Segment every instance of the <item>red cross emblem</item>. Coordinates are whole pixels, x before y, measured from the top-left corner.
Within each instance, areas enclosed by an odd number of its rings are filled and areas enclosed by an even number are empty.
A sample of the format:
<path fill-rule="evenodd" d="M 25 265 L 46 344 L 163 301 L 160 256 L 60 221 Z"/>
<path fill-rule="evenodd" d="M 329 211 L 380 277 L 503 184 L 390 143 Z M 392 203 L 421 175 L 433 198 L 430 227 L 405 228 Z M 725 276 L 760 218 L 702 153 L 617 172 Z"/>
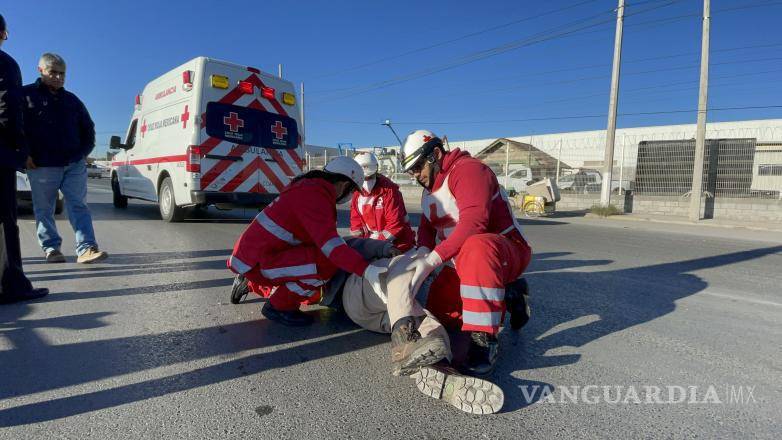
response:
<path fill-rule="evenodd" d="M 186 105 L 184 111 L 181 115 L 181 118 L 180 118 L 183 124 L 182 126 L 184 130 L 185 127 L 186 129 L 187 120 L 188 122 L 190 114 L 188 110 L 188 105 Z"/>
<path fill-rule="evenodd" d="M 431 136 L 425 135 L 423 137 L 424 142 L 429 142 L 432 138 Z"/>
<path fill-rule="evenodd" d="M 229 112 L 229 116 L 223 118 L 224 124 L 229 126 L 229 130 L 232 132 L 238 132 L 239 128 L 244 127 L 244 121 L 237 116 L 239 115 L 235 112 Z"/>
<path fill-rule="evenodd" d="M 434 226 L 437 231 L 438 238 L 441 240 L 445 240 L 444 230 L 452 227 L 456 226 L 456 223 L 450 215 L 446 214 L 442 217 L 438 216 L 436 204 L 432 203 L 429 206 L 429 220 L 432 226 Z"/>
<path fill-rule="evenodd" d="M 141 126 L 140 130 L 142 137 L 143 138 L 147 130 L 147 126 L 145 120 L 146 119 L 144 119 Z"/>
<path fill-rule="evenodd" d="M 284 127 L 280 121 L 276 121 L 274 125 L 271 126 L 271 132 L 275 135 L 276 139 L 283 139 L 284 136 L 288 134 L 288 130 Z"/>

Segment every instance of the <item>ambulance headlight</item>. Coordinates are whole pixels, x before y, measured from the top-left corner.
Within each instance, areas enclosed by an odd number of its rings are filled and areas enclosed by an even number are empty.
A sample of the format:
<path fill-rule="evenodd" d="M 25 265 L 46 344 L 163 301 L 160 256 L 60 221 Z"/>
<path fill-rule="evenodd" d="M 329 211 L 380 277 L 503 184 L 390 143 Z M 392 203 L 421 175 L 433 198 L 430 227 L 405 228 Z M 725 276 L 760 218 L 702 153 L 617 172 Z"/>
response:
<path fill-rule="evenodd" d="M 229 79 L 227 76 L 219 75 L 211 75 L 211 83 L 212 87 L 222 89 L 227 89 L 229 86 Z"/>
<path fill-rule="evenodd" d="M 296 99 L 295 95 L 290 93 L 284 92 L 282 95 L 282 99 L 283 103 L 287 105 L 291 105 L 291 106 L 296 104 Z"/>

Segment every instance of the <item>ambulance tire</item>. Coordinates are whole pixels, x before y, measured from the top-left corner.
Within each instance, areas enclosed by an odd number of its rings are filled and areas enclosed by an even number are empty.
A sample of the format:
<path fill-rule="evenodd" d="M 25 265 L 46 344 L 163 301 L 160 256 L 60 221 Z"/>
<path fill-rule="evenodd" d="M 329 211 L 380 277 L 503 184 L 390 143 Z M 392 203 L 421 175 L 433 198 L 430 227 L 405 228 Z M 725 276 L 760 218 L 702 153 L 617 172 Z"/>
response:
<path fill-rule="evenodd" d="M 117 176 L 113 174 L 111 184 L 113 196 L 113 204 L 115 208 L 126 208 L 128 205 L 128 198 L 121 194 Z"/>
<path fill-rule="evenodd" d="M 165 222 L 181 222 L 184 218 L 185 211 L 183 207 L 177 206 L 174 194 L 173 185 L 170 177 L 165 177 L 160 187 L 158 200 L 161 217 Z"/>

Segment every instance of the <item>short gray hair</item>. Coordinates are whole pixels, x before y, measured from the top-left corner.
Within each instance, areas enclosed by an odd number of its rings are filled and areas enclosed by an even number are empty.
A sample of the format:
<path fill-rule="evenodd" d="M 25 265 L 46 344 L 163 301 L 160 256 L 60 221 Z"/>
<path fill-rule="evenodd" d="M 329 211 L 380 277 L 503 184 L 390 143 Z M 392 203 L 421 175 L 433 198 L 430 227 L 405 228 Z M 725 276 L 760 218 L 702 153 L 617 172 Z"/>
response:
<path fill-rule="evenodd" d="M 58 66 L 65 67 L 66 65 L 65 60 L 61 56 L 54 53 L 44 53 L 39 60 L 38 67 L 45 69 L 54 66 Z"/>

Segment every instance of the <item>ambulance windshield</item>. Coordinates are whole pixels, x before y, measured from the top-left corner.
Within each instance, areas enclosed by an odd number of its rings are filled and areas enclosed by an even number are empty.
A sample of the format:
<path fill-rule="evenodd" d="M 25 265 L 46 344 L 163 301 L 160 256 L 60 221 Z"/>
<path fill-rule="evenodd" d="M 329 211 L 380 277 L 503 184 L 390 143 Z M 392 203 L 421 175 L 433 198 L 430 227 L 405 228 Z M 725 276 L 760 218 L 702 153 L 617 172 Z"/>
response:
<path fill-rule="evenodd" d="M 280 149 L 293 149 L 298 147 L 298 130 L 296 121 L 292 118 L 262 110 L 215 102 L 209 102 L 207 106 L 206 117 L 206 131 L 209 136 L 223 140 L 256 147 Z"/>

